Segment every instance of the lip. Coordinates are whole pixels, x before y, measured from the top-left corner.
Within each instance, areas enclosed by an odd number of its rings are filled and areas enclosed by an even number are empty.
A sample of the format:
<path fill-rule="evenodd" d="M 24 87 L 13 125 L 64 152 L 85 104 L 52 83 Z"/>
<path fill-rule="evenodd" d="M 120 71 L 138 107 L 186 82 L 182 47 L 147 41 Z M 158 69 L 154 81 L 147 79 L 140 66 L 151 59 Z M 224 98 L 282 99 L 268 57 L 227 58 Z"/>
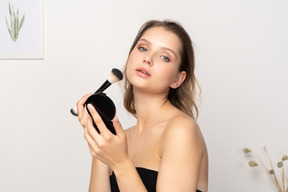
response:
<path fill-rule="evenodd" d="M 151 75 L 147 69 L 143 67 L 140 67 L 136 69 L 136 73 L 140 76 L 146 78 L 150 77 Z"/>

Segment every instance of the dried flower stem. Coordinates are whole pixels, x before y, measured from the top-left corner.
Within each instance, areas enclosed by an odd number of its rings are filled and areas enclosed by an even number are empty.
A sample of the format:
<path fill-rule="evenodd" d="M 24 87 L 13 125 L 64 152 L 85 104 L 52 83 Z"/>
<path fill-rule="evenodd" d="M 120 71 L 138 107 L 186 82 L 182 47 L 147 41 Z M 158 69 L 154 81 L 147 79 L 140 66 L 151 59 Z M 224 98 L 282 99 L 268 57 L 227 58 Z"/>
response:
<path fill-rule="evenodd" d="M 285 184 L 284 180 L 285 182 L 285 178 L 284 165 L 282 168 L 282 178 L 283 184 L 282 182 L 283 186 L 283 190 L 285 190 Z"/>
<path fill-rule="evenodd" d="M 276 183 L 276 187 L 278 188 L 279 192 L 282 192 L 282 190 L 279 183 L 275 174 L 273 176 Z M 265 151 L 267 154 L 271 168 L 274 170 L 275 170 L 273 165 L 269 154 L 267 148 L 266 150 L 266 146 L 265 149 L 264 147 Z"/>
<path fill-rule="evenodd" d="M 257 153 L 253 152 L 252 153 L 256 155 L 257 159 L 260 161 L 261 165 L 261 166 L 268 175 L 272 181 L 273 183 L 277 188 L 279 192 L 282 192 L 282 190 L 279 184 L 276 175 L 275 177 L 275 173 L 273 176 L 270 174 L 268 169 L 265 165 L 261 159 L 258 155 Z M 271 162 L 270 158 L 269 157 L 269 161 L 272 169 L 274 170 L 274 168 Z"/>
<path fill-rule="evenodd" d="M 252 153 L 257 157 L 259 164 L 262 168 L 268 175 L 277 189 L 278 189 L 278 192 L 288 192 L 288 174 L 285 174 L 285 170 L 286 172 L 288 169 L 285 169 L 285 161 L 287 161 L 288 160 L 288 156 L 286 155 L 283 156 L 281 160 L 277 164 L 278 169 L 279 167 L 279 172 L 278 176 L 280 176 L 280 183 L 277 178 L 277 174 L 275 174 L 275 170 L 273 165 L 269 154 L 266 148 L 267 147 L 264 147 L 264 151 L 265 151 L 268 158 L 271 169 L 269 169 L 258 155 L 258 154 L 252 151 L 251 149 L 247 148 L 243 148 L 243 152 L 247 154 L 248 153 Z M 255 167 L 259 165 L 255 161 L 250 159 L 249 164 L 251 167 Z"/>
<path fill-rule="evenodd" d="M 286 179 L 288 185 L 288 176 L 286 176 Z M 288 192 L 288 187 L 287 185 L 286 192 Z"/>

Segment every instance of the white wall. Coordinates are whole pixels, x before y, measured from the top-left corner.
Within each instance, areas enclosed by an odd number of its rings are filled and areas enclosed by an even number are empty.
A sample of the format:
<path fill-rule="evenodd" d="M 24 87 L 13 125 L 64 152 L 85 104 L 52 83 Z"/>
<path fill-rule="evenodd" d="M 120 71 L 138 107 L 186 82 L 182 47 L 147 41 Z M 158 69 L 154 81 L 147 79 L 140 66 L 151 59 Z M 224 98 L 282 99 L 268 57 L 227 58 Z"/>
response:
<path fill-rule="evenodd" d="M 37 192 L 66 191 L 87 191 L 89 182 L 91 158 L 83 136 L 83 132 L 76 119 L 68 111 L 82 95 L 96 90 L 106 78 L 113 67 L 121 68 L 125 62 L 130 46 L 141 24 L 148 19 L 159 19 L 170 18 L 180 21 L 191 35 L 195 45 L 197 65 L 196 74 L 202 86 L 203 103 L 198 121 L 206 140 L 210 157 L 210 183 L 209 188 L 211 192 L 275 191 L 272 184 L 262 170 L 249 168 L 240 148 L 247 145 L 259 152 L 264 144 L 270 151 L 273 161 L 281 158 L 283 154 L 288 153 L 287 137 L 288 111 L 288 76 L 287 57 L 288 37 L 287 13 L 288 4 L 286 0 L 231 1 L 225 0 L 211 1 L 166 1 L 154 1 L 150 0 L 140 1 L 125 0 L 121 1 L 95 1 L 83 0 L 67 1 L 46 0 L 45 4 L 44 41 L 44 60 L 0 60 L 0 191 L 10 192 L 23 191 Z M 122 105 L 122 91 L 116 84 L 106 91 L 116 103 L 120 121 L 126 128 L 136 121 L 126 113 Z"/>

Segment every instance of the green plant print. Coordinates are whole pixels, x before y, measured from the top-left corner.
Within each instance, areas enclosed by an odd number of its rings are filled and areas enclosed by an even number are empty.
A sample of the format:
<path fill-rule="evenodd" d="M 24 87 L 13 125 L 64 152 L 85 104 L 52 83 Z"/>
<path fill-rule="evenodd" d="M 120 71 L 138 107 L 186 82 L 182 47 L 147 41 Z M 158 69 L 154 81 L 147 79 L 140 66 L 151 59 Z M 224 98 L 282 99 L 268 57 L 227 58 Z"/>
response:
<path fill-rule="evenodd" d="M 13 5 L 11 6 L 9 2 L 9 7 L 10 21 L 10 25 L 8 24 L 8 20 L 6 16 L 6 22 L 8 29 L 10 35 L 13 42 L 16 42 L 18 38 L 19 33 L 24 23 L 25 18 L 25 14 L 24 13 L 20 21 L 19 18 L 19 9 L 17 9 L 17 13 L 16 15 L 14 9 Z"/>

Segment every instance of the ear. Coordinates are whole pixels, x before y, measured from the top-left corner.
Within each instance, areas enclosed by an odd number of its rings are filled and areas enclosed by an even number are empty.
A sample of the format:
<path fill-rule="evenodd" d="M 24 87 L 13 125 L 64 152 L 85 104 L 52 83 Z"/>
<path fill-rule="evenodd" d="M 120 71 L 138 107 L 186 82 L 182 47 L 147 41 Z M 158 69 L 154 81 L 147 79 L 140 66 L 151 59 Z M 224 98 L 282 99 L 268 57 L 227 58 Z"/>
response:
<path fill-rule="evenodd" d="M 170 86 L 171 88 L 175 89 L 177 88 L 182 84 L 186 77 L 186 72 L 184 71 L 182 71 L 178 73 L 176 78 Z"/>

